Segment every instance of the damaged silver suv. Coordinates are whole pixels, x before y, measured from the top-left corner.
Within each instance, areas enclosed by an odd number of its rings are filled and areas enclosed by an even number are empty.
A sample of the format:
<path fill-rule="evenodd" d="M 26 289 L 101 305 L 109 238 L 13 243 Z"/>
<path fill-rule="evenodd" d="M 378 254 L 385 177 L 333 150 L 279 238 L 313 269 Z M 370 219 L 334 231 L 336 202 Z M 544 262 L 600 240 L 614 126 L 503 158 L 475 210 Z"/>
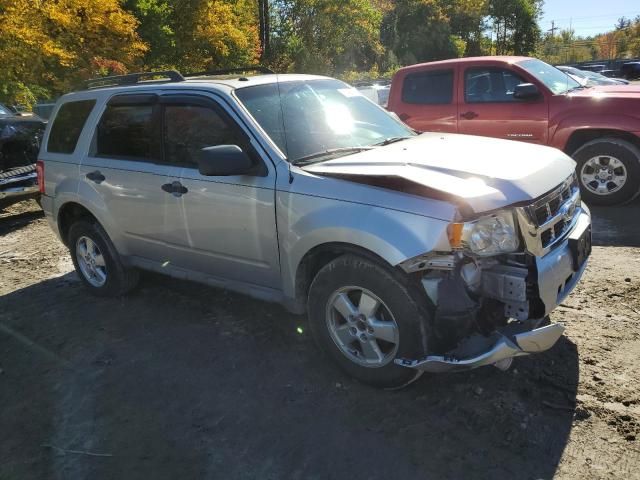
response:
<path fill-rule="evenodd" d="M 69 249 L 78 274 L 89 291 L 102 296 L 121 295 L 135 288 L 140 268 L 225 288 L 284 305 L 294 313 L 307 313 L 316 343 L 350 375 L 372 385 L 390 388 L 406 385 L 425 372 L 444 372 L 492 365 L 507 369 L 513 357 L 547 350 L 561 337 L 563 326 L 549 323 L 548 314 L 571 292 L 583 273 L 591 248 L 590 213 L 580 199 L 573 160 L 558 150 L 516 142 L 461 135 L 430 133 L 419 135 L 351 87 L 335 79 L 315 76 L 213 72 L 187 77 L 172 71 L 104 78 L 90 83 L 87 89 L 66 95 L 58 101 L 44 136 L 38 168 L 43 207 L 48 221 Z"/>

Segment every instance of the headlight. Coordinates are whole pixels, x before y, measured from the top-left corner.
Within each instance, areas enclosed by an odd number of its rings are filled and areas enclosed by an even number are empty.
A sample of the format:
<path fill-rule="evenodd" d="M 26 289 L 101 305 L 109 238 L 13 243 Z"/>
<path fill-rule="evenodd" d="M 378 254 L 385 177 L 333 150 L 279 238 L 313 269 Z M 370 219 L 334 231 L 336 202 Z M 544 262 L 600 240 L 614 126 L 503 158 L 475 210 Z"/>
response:
<path fill-rule="evenodd" d="M 505 210 L 490 215 L 484 216 L 472 222 L 451 224 L 449 228 L 449 239 L 453 248 L 462 249 L 479 256 L 490 256 L 499 254 L 515 252 L 519 246 L 519 239 L 512 210 Z"/>

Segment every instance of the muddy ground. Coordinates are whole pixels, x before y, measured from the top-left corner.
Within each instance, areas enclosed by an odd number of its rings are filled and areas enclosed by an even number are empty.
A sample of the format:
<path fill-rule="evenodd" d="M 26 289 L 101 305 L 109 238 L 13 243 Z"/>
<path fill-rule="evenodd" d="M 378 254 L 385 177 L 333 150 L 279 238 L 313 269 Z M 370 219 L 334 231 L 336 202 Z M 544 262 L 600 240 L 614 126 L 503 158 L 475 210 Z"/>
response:
<path fill-rule="evenodd" d="M 567 325 L 566 336 L 548 353 L 517 360 L 507 373 L 490 367 L 467 373 L 422 377 L 414 386 L 398 392 L 377 391 L 348 379 L 318 352 L 306 330 L 305 319 L 286 313 L 281 307 L 189 283 L 147 274 L 137 293 L 117 300 L 87 297 L 73 271 L 68 254 L 52 233 L 35 204 L 17 205 L 0 215 L 0 479 L 309 479 L 576 478 L 640 478 L 640 202 L 631 206 L 595 211 L 595 244 L 591 263 L 581 285 L 551 319 Z"/>

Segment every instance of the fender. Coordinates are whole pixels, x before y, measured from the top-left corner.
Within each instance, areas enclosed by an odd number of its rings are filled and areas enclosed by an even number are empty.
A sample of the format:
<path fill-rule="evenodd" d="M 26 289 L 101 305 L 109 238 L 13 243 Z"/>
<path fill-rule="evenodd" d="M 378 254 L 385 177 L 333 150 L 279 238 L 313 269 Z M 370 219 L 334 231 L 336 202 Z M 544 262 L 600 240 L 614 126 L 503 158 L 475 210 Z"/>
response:
<path fill-rule="evenodd" d="M 86 182 L 80 181 L 76 179 L 66 179 L 56 191 L 53 203 L 53 218 L 55 218 L 57 228 L 60 236 L 59 223 L 59 214 L 61 209 L 69 203 L 75 203 L 87 209 L 97 220 L 105 230 L 119 253 L 125 258 L 129 253 L 126 249 L 125 243 L 118 232 L 118 228 L 113 224 L 108 210 L 102 198 L 94 188 Z"/>
<path fill-rule="evenodd" d="M 601 114 L 596 111 L 590 114 L 570 115 L 561 119 L 554 128 L 550 127 L 550 140 L 549 145 L 562 150 L 566 148 L 569 139 L 574 132 L 581 130 L 617 130 L 623 132 L 640 132 L 640 118 L 635 117 L 623 114 Z"/>
<path fill-rule="evenodd" d="M 431 251 L 450 251 L 446 221 L 388 209 L 344 201 L 278 192 L 280 202 L 285 202 L 296 206 L 280 208 L 277 220 L 280 234 L 280 251 L 284 296 L 290 298 L 295 298 L 296 274 L 301 261 L 308 252 L 322 244 L 341 243 L 355 246 L 370 251 L 386 261 L 390 265 L 395 266 L 406 260 Z"/>

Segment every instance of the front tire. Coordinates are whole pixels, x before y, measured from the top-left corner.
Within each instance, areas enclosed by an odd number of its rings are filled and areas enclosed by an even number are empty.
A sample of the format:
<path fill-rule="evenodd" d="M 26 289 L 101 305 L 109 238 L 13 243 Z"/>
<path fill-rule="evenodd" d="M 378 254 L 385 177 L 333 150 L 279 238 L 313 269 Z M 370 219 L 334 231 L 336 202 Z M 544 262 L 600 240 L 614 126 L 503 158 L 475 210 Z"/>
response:
<path fill-rule="evenodd" d="M 395 272 L 369 259 L 349 254 L 337 258 L 321 269 L 311 284 L 308 300 L 308 308 L 311 330 L 318 345 L 347 373 L 363 383 L 382 388 L 400 388 L 416 380 L 422 372 L 397 365 L 394 361 L 399 358 L 414 359 L 426 354 L 431 319 L 430 308 L 416 293 L 412 293 L 409 284 Z"/>
<path fill-rule="evenodd" d="M 577 173 L 580 184 L 582 197 L 588 204 L 610 206 L 627 202 L 635 198 L 640 189 L 640 150 L 634 145 L 624 140 L 616 138 L 601 138 L 587 143 L 577 150 L 573 156 L 577 163 Z"/>
<path fill-rule="evenodd" d="M 135 288 L 139 280 L 139 271 L 126 267 L 122 262 L 114 246 L 101 225 L 84 220 L 79 220 L 70 227 L 68 237 L 68 243 L 70 252 L 75 269 L 85 287 L 94 295 L 104 297 L 111 297 L 124 295 Z"/>

